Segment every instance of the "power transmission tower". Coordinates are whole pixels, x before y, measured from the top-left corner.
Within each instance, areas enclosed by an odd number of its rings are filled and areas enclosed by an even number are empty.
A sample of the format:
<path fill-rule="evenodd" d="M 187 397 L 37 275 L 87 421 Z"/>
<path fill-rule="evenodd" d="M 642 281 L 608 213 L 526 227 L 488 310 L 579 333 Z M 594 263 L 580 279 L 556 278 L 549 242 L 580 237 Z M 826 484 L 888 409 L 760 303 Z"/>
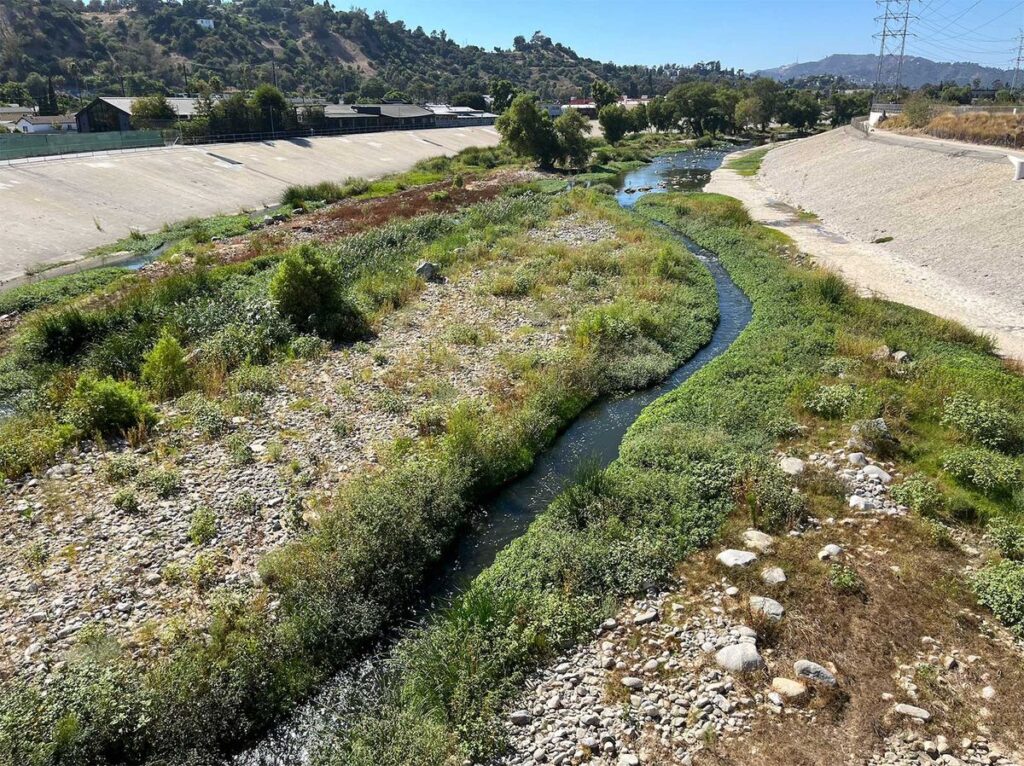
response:
<path fill-rule="evenodd" d="M 1015 69 L 1010 90 L 1011 94 L 1015 95 L 1018 82 L 1020 78 L 1021 69 L 1024 62 L 1024 27 L 1020 30 L 1018 50 L 1016 61 Z"/>
<path fill-rule="evenodd" d="M 905 53 L 909 22 L 911 18 L 910 7 L 912 0 L 876 0 L 876 4 L 883 9 L 883 14 L 874 19 L 881 24 L 881 31 L 873 37 L 880 38 L 880 46 L 876 74 L 873 100 L 877 99 L 885 82 L 884 78 L 886 57 L 896 57 L 894 84 L 894 91 L 898 100 Z"/>

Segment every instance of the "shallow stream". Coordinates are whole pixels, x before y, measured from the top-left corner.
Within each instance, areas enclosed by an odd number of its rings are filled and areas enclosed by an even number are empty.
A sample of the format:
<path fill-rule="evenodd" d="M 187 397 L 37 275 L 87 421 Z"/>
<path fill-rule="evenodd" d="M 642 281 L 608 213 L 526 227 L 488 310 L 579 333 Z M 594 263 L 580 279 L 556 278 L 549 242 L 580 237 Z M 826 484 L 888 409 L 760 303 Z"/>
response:
<path fill-rule="evenodd" d="M 624 433 L 646 406 L 677 387 L 728 348 L 751 319 L 751 304 L 712 254 L 679 235 L 680 241 L 709 268 L 716 285 L 720 319 L 708 344 L 661 383 L 623 397 L 602 399 L 585 410 L 536 460 L 530 472 L 498 492 L 487 505 L 481 521 L 458 542 L 450 559 L 425 589 L 424 606 L 417 618 L 424 619 L 462 590 L 491 563 L 504 547 L 524 533 L 535 517 L 572 482 L 583 464 L 606 466 L 616 458 Z M 307 763 L 326 733 L 363 710 L 388 661 L 389 649 L 386 645 L 355 667 L 339 672 L 317 695 L 252 749 L 234 758 L 233 766 L 295 766 Z M 726 156 L 723 150 L 698 150 L 659 157 L 650 164 L 625 174 L 618 184 L 617 201 L 624 207 L 632 207 L 643 194 L 666 191 L 699 191 Z"/>

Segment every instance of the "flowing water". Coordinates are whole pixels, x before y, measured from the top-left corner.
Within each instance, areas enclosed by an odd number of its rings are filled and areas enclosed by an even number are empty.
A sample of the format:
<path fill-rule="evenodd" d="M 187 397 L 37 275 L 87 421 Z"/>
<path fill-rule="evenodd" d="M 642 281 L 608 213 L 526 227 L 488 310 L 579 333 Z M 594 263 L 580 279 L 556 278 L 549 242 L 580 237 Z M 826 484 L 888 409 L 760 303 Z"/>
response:
<path fill-rule="evenodd" d="M 603 399 L 586 409 L 535 462 L 530 472 L 501 490 L 488 503 L 481 521 L 459 541 L 449 561 L 426 587 L 420 620 L 447 602 L 492 563 L 503 548 L 524 532 L 532 521 L 573 480 L 582 464 L 606 466 L 616 458 L 623 435 L 644 408 L 677 387 L 730 346 L 751 318 L 751 304 L 712 254 L 681 236 L 680 241 L 709 268 L 716 285 L 720 319 L 708 344 L 657 386 L 622 397 Z M 276 728 L 259 745 L 233 759 L 234 766 L 291 766 L 307 763 L 327 733 L 362 710 L 380 680 L 390 649 L 386 644 L 359 664 L 339 673 L 289 720 Z M 622 207 L 632 207 L 644 193 L 702 189 L 712 171 L 720 165 L 726 152 L 719 150 L 698 150 L 660 157 L 644 167 L 628 173 L 621 179 L 616 197 Z"/>

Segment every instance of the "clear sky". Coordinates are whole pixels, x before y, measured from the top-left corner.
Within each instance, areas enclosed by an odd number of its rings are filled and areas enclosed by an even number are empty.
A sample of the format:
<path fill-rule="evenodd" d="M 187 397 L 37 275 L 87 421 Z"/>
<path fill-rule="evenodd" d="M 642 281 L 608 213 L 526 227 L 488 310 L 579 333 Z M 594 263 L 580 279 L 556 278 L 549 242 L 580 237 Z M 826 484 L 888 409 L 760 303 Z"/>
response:
<path fill-rule="evenodd" d="M 654 64 L 720 60 L 723 65 L 752 70 L 821 58 L 831 53 L 876 53 L 879 7 L 870 0 L 373 0 L 357 4 L 371 12 L 383 9 L 391 20 L 403 20 L 411 27 L 421 26 L 428 32 L 443 29 L 458 43 L 508 48 L 516 35 L 530 36 L 537 30 L 587 56 L 622 63 Z M 908 39 L 908 53 L 938 60 L 963 60 L 1010 68 L 1016 53 L 1015 37 L 1024 23 L 1024 0 L 912 0 L 911 32 L 917 36 Z M 340 8 L 350 7 L 346 1 L 332 0 Z"/>

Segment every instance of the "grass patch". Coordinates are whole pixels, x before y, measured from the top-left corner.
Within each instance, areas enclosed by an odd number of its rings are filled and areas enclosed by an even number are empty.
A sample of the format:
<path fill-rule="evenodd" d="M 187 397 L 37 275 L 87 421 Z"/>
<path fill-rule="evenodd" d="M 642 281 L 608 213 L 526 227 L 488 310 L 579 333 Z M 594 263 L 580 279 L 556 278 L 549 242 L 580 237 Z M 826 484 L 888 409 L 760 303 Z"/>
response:
<path fill-rule="evenodd" d="M 742 156 L 730 158 L 725 164 L 725 168 L 736 171 L 740 176 L 753 176 L 757 174 L 760 168 L 762 162 L 770 147 L 763 148 L 754 150 Z"/>

